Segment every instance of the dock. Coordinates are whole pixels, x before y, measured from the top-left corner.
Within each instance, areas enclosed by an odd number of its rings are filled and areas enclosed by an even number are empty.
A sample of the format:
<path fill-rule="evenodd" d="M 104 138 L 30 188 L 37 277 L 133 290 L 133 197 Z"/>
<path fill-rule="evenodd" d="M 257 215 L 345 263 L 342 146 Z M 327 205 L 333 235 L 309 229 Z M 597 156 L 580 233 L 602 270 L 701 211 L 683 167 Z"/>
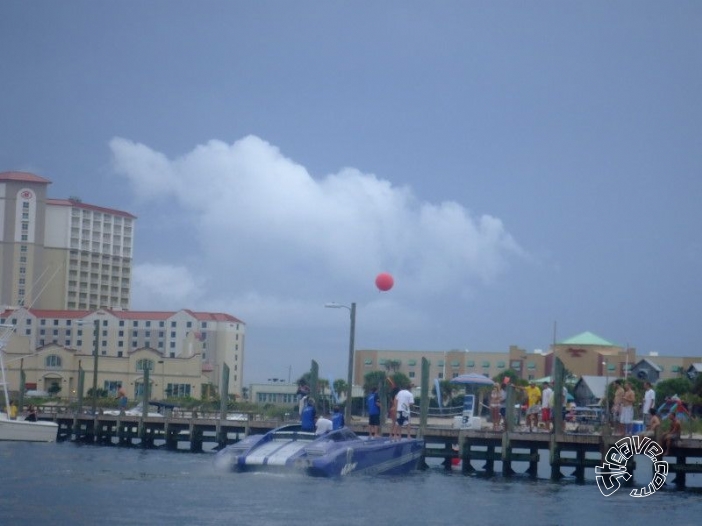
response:
<path fill-rule="evenodd" d="M 516 474 L 516 463 L 527 468 L 522 472 L 536 479 L 538 464 L 544 455 L 548 456 L 552 481 L 569 475 L 582 484 L 586 479 L 586 470 L 604 465 L 606 452 L 622 437 L 591 433 L 587 434 L 457 429 L 449 425 L 431 426 L 424 428 L 422 437 L 425 441 L 424 458 L 441 458 L 446 469 L 452 469 L 452 459 L 461 459 L 460 471 L 465 474 L 501 475 L 508 477 Z M 279 420 L 254 419 L 252 414 L 246 420 L 229 420 L 217 418 L 214 414 L 193 414 L 161 417 L 70 414 L 57 412 L 42 415 L 42 419 L 55 421 L 59 424 L 57 440 L 126 447 L 158 448 L 195 452 L 220 449 L 234 443 L 251 434 L 261 434 L 286 423 Z M 671 449 L 671 455 L 664 459 L 668 464 L 668 481 L 680 489 L 686 489 L 687 475 L 702 473 L 702 436 L 680 438 Z M 369 434 L 367 423 L 355 418 L 349 427 L 360 436 Z M 633 475 L 637 467 L 633 456 L 625 467 Z M 647 479 L 649 475 L 647 470 L 640 478 Z M 484 465 L 476 468 L 477 460 Z M 565 469 L 573 471 L 566 475 Z"/>

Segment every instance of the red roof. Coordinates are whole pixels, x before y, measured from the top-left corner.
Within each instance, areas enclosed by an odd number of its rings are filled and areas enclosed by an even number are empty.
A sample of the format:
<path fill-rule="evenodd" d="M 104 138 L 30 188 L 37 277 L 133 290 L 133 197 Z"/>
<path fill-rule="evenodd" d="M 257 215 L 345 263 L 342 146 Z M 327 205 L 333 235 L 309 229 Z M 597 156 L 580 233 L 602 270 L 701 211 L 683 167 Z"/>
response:
<path fill-rule="evenodd" d="M 54 310 L 28 309 L 32 315 L 38 318 L 75 319 L 80 319 L 96 312 L 106 312 L 118 319 L 131 320 L 166 320 L 181 311 L 141 311 L 102 309 L 97 311 L 75 310 Z M 199 321 L 227 322 L 240 323 L 244 324 L 244 322 L 233 316 L 223 313 L 194 312 L 184 308 L 183 311 L 188 313 Z M 16 309 L 7 308 L 0 313 L 0 317 L 8 318 Z"/>
<path fill-rule="evenodd" d="M 109 208 L 102 207 L 85 203 L 72 199 L 47 199 L 45 203 L 57 206 L 65 206 L 101 212 L 129 218 L 135 219 L 137 217 L 127 212 Z"/>
<path fill-rule="evenodd" d="M 6 172 L 0 172 L 0 181 L 12 181 L 25 182 L 38 183 L 51 184 L 51 181 L 39 176 L 28 172 L 14 171 L 8 171 Z"/>

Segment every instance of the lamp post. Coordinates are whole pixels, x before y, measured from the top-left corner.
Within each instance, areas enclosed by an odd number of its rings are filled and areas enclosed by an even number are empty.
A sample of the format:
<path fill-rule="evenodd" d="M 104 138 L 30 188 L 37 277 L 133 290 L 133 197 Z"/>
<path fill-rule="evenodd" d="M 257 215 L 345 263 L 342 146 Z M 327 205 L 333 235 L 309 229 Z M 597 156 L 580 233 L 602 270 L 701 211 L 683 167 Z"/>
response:
<path fill-rule="evenodd" d="M 604 394 L 605 398 L 606 416 L 606 421 L 609 422 L 610 416 L 609 404 L 608 393 L 608 364 L 607 360 L 601 362 L 605 369 L 605 380 L 606 378 L 605 385 Z"/>
<path fill-rule="evenodd" d="M 99 319 L 94 319 L 94 353 L 93 384 L 92 391 L 93 389 L 92 398 L 92 415 L 95 416 L 97 409 L 97 384 L 98 366 L 99 344 Z"/>
<path fill-rule="evenodd" d="M 336 303 L 329 303 L 325 304 L 325 308 L 344 308 L 350 311 L 350 337 L 349 342 L 348 365 L 347 378 L 348 392 L 344 418 L 347 425 L 350 425 L 351 421 L 352 390 L 353 380 L 353 367 L 354 355 L 355 333 L 356 302 L 354 302 L 349 306 Z"/>

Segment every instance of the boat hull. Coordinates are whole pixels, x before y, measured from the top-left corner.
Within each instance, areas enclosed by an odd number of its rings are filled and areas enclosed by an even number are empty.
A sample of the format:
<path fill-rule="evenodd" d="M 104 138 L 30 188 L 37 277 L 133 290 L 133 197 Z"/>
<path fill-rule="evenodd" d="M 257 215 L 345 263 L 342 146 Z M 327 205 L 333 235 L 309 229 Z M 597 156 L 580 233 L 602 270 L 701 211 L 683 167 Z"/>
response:
<path fill-rule="evenodd" d="M 395 440 L 381 438 L 369 440 L 362 440 L 355 444 L 349 444 L 342 450 L 316 458 L 308 459 L 310 464 L 306 471 L 311 476 L 331 477 L 344 476 L 355 474 L 378 475 L 399 475 L 408 473 L 416 469 L 423 454 L 424 445 L 421 440 L 410 439 Z"/>
<path fill-rule="evenodd" d="M 392 440 L 388 438 L 362 439 L 358 437 L 350 430 L 346 428 L 334 431 L 318 437 L 313 434 L 300 431 L 298 426 L 285 426 L 263 435 L 251 436 L 221 451 L 218 455 L 219 463 L 237 471 L 284 471 L 305 473 L 312 476 L 329 477 L 341 477 L 353 474 L 383 474 L 394 475 L 407 473 L 417 468 L 424 451 L 423 440 L 413 439 Z"/>
<path fill-rule="evenodd" d="M 58 425 L 53 422 L 38 421 L 36 422 L 21 420 L 10 420 L 0 417 L 0 441 L 48 442 L 52 442 L 56 441 L 58 429 Z"/>

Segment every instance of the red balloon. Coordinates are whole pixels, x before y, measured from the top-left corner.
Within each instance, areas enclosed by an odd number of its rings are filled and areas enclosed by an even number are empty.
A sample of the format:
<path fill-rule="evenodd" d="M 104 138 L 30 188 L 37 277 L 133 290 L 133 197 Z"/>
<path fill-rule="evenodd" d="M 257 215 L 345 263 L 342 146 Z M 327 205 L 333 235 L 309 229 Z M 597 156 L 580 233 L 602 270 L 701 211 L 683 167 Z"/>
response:
<path fill-rule="evenodd" d="M 394 280 L 391 274 L 387 273 L 381 273 L 377 275 L 375 281 L 376 287 L 381 291 L 387 291 L 391 289 L 394 284 Z"/>

